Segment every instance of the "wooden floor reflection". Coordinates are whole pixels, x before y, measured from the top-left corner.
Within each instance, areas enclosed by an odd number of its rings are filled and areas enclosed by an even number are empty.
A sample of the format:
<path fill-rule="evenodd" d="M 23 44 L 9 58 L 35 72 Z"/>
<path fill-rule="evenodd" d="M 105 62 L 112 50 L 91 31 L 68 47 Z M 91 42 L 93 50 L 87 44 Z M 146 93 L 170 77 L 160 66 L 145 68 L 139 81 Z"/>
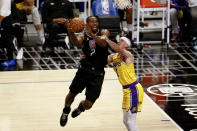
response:
<path fill-rule="evenodd" d="M 78 118 L 72 118 L 69 116 L 68 124 L 64 127 L 60 127 L 59 123 L 59 119 L 61 114 L 64 103 L 65 96 L 69 90 L 68 88 L 75 74 L 76 70 L 70 70 L 64 70 L 42 71 L 29 71 L 7 72 L 1 72 L 0 79 L 0 131 L 84 131 L 126 131 L 122 121 L 122 112 L 121 108 L 122 94 L 121 86 L 118 81 L 116 76 L 112 69 L 106 69 L 106 74 L 105 79 L 103 85 L 103 89 L 100 98 L 96 102 L 92 109 L 82 113 Z M 138 114 L 137 119 L 137 124 L 139 131 L 179 131 L 180 129 L 173 121 L 158 109 L 154 103 L 145 94 L 142 112 Z M 85 98 L 84 92 L 78 95 L 73 104 L 72 109 L 76 107 L 81 100 Z"/>

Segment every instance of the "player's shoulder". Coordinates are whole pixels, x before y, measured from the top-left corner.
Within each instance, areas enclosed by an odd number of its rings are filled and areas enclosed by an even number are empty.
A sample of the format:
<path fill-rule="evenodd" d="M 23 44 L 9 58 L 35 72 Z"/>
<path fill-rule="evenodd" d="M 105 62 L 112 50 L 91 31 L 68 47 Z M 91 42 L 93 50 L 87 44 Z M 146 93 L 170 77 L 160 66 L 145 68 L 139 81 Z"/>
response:
<path fill-rule="evenodd" d="M 117 59 L 118 57 L 118 53 L 114 53 L 113 55 L 113 59 Z"/>
<path fill-rule="evenodd" d="M 129 64 L 133 63 L 134 59 L 134 58 L 133 54 L 129 51 L 127 49 L 128 56 L 128 60 L 129 60 L 128 64 Z"/>

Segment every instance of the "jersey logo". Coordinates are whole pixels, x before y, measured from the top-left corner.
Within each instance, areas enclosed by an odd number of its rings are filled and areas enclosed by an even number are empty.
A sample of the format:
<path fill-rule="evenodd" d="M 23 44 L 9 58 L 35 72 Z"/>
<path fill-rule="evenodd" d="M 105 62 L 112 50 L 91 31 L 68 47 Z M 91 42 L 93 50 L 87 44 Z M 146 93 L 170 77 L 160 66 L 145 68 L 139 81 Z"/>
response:
<path fill-rule="evenodd" d="M 96 48 L 95 41 L 94 40 L 90 40 L 89 43 L 90 50 L 91 49 L 95 49 Z"/>
<path fill-rule="evenodd" d="M 136 107 L 133 107 L 132 112 L 136 112 Z"/>
<path fill-rule="evenodd" d="M 89 46 L 91 50 L 91 52 L 90 56 L 91 56 L 95 53 L 96 45 L 94 40 L 90 40 L 89 42 Z"/>
<path fill-rule="evenodd" d="M 114 63 L 113 66 L 114 67 L 115 67 L 119 66 L 120 68 L 121 64 L 122 63 L 116 62 L 118 63 Z"/>

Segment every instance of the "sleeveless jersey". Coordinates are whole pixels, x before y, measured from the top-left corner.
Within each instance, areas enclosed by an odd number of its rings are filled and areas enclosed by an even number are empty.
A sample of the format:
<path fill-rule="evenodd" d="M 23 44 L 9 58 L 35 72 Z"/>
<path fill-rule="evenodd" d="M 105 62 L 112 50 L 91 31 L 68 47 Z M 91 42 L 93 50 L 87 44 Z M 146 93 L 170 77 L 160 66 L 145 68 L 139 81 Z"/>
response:
<path fill-rule="evenodd" d="M 85 58 L 81 60 L 81 65 L 84 66 L 82 65 L 89 67 L 95 67 L 97 69 L 102 69 L 102 71 L 107 63 L 107 58 L 109 54 L 108 51 L 108 47 L 103 48 L 98 45 L 93 38 L 89 36 L 84 33 L 84 38 L 83 42 L 84 46 L 82 49 L 83 52 L 85 56 Z M 99 36 L 100 34 L 100 32 L 99 32 L 95 35 Z"/>
<path fill-rule="evenodd" d="M 140 83 L 138 83 L 136 79 L 134 67 L 134 63 L 132 63 L 128 65 L 120 59 L 120 56 L 116 53 L 113 57 L 113 63 L 114 67 L 113 68 L 117 74 L 118 76 L 118 78 L 123 87 L 122 91 L 123 91 L 122 109 L 127 111 L 127 113 L 130 109 L 131 113 L 136 113 L 141 111 L 143 99 L 143 92 L 144 94 L 143 88 Z M 129 51 L 130 55 L 132 54 Z"/>
<path fill-rule="evenodd" d="M 118 77 L 118 78 L 120 82 L 123 86 L 128 85 L 136 81 L 136 79 L 134 67 L 134 63 L 132 63 L 128 65 L 126 65 L 126 63 L 121 60 L 119 55 L 116 53 L 113 57 L 113 68 L 116 73 L 117 73 Z M 129 54 L 131 55 L 130 51 Z"/>

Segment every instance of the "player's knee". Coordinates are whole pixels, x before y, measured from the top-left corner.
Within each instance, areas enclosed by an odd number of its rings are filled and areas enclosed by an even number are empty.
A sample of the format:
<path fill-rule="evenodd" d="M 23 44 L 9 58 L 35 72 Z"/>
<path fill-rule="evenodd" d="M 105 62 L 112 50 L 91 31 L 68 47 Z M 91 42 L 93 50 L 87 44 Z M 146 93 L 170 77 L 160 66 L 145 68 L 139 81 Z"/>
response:
<path fill-rule="evenodd" d="M 66 99 L 73 100 L 74 100 L 74 99 L 76 95 L 77 94 L 71 94 L 73 93 L 69 92 L 66 98 Z"/>
<path fill-rule="evenodd" d="M 123 122 L 127 128 L 127 120 L 123 119 Z"/>
<path fill-rule="evenodd" d="M 93 103 L 87 100 L 86 99 L 83 103 L 83 105 L 86 110 L 90 109 L 93 105 Z"/>

